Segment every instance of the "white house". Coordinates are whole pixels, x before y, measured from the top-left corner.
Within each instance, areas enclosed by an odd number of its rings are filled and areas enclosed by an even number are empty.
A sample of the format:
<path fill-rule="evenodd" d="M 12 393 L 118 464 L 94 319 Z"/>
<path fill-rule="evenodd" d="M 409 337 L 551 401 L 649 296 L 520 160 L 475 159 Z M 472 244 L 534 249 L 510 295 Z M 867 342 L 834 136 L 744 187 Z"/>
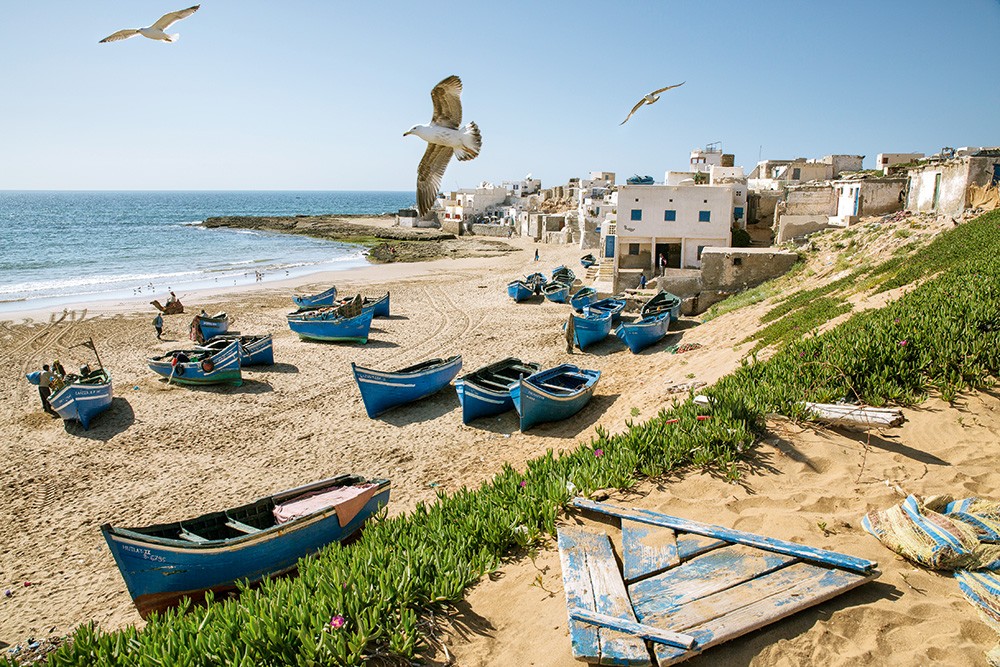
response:
<path fill-rule="evenodd" d="M 440 202 L 443 209 L 443 216 L 445 220 L 461 223 L 474 221 L 485 213 L 489 208 L 498 206 L 504 202 L 508 196 L 507 189 L 483 182 L 476 189 L 464 189 L 452 192 Z"/>
<path fill-rule="evenodd" d="M 889 174 L 890 168 L 896 165 L 915 162 L 926 156 L 923 153 L 881 153 L 876 156 L 875 168 L 882 170 L 885 175 Z"/>
<path fill-rule="evenodd" d="M 697 185 L 687 182 L 679 185 L 628 185 L 619 187 L 615 223 L 602 230 L 602 256 L 613 261 L 615 273 L 622 269 L 648 270 L 651 275 L 657 271 L 658 256 L 664 255 L 670 267 L 699 268 L 702 248 L 713 246 L 729 246 L 731 242 L 731 229 L 733 221 L 735 184 L 713 185 Z"/>

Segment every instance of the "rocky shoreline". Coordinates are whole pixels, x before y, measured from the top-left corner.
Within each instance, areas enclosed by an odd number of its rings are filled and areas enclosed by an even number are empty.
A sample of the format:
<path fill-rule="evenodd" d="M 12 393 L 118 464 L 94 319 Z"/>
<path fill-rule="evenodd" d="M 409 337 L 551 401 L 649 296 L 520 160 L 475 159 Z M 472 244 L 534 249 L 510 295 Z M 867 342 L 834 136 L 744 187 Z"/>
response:
<path fill-rule="evenodd" d="M 290 217 L 263 216 L 259 217 L 243 216 L 209 217 L 201 224 L 208 228 L 230 228 L 258 230 L 301 235 L 327 240 L 364 245 L 369 248 L 368 260 L 375 263 L 414 262 L 448 258 L 492 256 L 517 250 L 514 246 L 498 240 L 472 237 L 463 238 L 435 229 L 397 227 L 394 223 L 394 216 L 336 215 L 299 215 Z"/>

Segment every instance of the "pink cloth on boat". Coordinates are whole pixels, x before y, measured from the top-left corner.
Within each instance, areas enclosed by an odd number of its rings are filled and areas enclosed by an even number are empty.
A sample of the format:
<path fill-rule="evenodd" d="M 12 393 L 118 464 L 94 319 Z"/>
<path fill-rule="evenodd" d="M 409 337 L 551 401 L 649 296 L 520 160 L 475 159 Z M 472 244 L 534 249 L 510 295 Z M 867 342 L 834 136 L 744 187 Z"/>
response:
<path fill-rule="evenodd" d="M 273 514 L 278 525 L 325 510 L 331 507 L 335 508 L 341 528 L 346 526 L 368 502 L 378 488 L 378 484 L 361 484 L 361 485 L 337 487 L 303 496 L 275 506 Z"/>

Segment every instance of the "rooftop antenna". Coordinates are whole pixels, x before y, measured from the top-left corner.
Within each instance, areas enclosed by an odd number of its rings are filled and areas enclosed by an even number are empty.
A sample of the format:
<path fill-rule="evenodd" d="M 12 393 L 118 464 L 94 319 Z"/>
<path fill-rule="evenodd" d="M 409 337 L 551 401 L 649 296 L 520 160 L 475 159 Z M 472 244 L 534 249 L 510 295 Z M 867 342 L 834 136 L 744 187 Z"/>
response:
<path fill-rule="evenodd" d="M 722 141 L 715 141 L 707 144 L 705 150 L 705 151 L 710 153 L 713 152 L 721 152 L 721 147 Z"/>
<path fill-rule="evenodd" d="M 761 160 L 762 150 L 762 145 L 760 145 L 759 147 L 758 160 L 758 164 Z"/>

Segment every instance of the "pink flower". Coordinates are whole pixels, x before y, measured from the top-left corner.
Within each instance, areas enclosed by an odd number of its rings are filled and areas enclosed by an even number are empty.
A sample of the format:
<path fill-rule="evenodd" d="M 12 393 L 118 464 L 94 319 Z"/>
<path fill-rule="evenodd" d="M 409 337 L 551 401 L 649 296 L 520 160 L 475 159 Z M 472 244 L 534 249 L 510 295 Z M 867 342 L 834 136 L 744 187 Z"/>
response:
<path fill-rule="evenodd" d="M 599 458 L 603 456 L 605 454 L 604 453 L 603 449 L 597 448 L 599 449 L 595 449 L 594 453 L 595 457 Z"/>
<path fill-rule="evenodd" d="M 328 629 L 338 629 L 344 626 L 346 622 L 345 618 L 340 615 L 334 615 L 331 619 L 328 624 Z"/>
<path fill-rule="evenodd" d="M 519 485 L 522 489 L 523 488 L 527 486 L 527 482 L 526 480 L 522 480 Z"/>
<path fill-rule="evenodd" d="M 900 319 L 899 318 L 895 318 L 893 322 L 898 324 L 900 321 Z"/>
<path fill-rule="evenodd" d="M 908 341 L 906 340 L 901 340 L 903 341 L 899 341 L 899 345 L 904 347 L 906 346 Z"/>

